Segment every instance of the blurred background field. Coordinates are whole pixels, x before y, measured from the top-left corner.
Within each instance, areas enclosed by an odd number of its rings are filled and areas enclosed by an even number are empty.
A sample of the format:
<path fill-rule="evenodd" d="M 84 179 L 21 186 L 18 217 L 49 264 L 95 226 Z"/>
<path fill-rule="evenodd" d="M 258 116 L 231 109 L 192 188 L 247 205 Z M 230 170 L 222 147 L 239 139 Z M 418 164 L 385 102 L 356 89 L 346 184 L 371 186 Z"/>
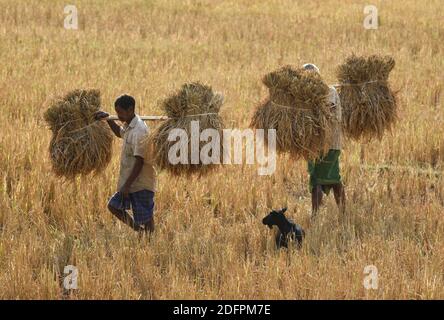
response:
<path fill-rule="evenodd" d="M 444 298 L 444 116 L 442 72 L 444 65 L 444 36 L 442 0 L 429 0 L 421 3 L 413 0 L 372 1 L 379 11 L 380 26 L 376 31 L 363 28 L 365 1 L 246 1 L 52 1 L 0 1 L 0 178 L 0 298 L 65 299 L 219 299 L 342 299 L 409 299 Z M 77 179 L 74 183 L 60 181 L 52 174 L 47 150 L 51 135 L 42 118 L 46 98 L 77 88 L 92 87 L 101 89 L 104 110 L 112 112 L 114 98 L 125 92 L 136 96 L 138 114 L 159 114 L 158 101 L 187 81 L 202 80 L 225 94 L 226 101 L 221 112 L 229 128 L 247 128 L 255 104 L 267 94 L 260 80 L 262 75 L 284 64 L 316 63 L 327 83 L 336 83 L 335 68 L 351 54 L 392 54 L 397 64 L 390 77 L 393 87 L 399 91 L 400 120 L 394 131 L 381 140 L 361 144 L 345 140 L 341 165 L 347 196 L 347 215 L 341 218 L 331 196 L 326 202 L 315 223 L 309 226 L 310 201 L 306 163 L 278 156 L 276 174 L 259 177 L 255 166 L 225 166 L 200 179 L 174 178 L 165 173 L 160 174 L 155 213 L 157 231 L 151 242 L 141 241 L 130 229 L 116 221 L 106 210 L 107 200 L 115 190 L 118 174 L 120 140 L 115 142 L 113 161 L 102 176 Z M 309 230 L 302 251 L 275 251 L 272 234 L 260 221 L 270 208 L 289 207 L 288 216 Z M 63 267 L 74 264 L 79 270 L 78 291 L 63 291 Z M 67 4 L 75 4 L 79 14 L 79 30 L 64 30 L 64 8 Z M 368 290 L 363 287 L 364 267 L 375 264 L 379 272 L 378 290 Z"/>

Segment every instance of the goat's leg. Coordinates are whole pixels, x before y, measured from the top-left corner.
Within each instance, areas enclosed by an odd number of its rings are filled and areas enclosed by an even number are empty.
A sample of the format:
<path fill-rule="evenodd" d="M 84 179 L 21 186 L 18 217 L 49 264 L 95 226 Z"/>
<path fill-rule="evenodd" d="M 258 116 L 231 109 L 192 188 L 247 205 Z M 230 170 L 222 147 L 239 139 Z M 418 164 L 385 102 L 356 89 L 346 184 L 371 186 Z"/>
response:
<path fill-rule="evenodd" d="M 281 231 L 279 230 L 277 233 L 275 238 L 276 248 L 279 249 L 282 247 L 286 247 L 286 245 L 284 237 Z"/>
<path fill-rule="evenodd" d="M 282 247 L 283 247 L 287 248 L 288 246 L 287 236 L 280 231 L 279 230 L 276 236 L 276 245 L 278 249 Z"/>

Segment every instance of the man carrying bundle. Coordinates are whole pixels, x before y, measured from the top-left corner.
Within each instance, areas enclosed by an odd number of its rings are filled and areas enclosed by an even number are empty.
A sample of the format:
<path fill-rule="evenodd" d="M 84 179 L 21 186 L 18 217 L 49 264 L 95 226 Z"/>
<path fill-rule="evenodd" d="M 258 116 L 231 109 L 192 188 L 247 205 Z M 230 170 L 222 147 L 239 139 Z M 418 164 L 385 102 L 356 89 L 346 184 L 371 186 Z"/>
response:
<path fill-rule="evenodd" d="M 124 124 L 122 128 L 113 120 L 107 119 L 109 114 L 102 111 L 96 112 L 96 119 L 101 120 L 107 120 L 110 127 L 116 136 L 123 139 L 120 167 L 120 173 L 118 181 L 118 190 L 108 202 L 108 210 L 120 220 L 128 225 L 136 231 L 152 233 L 154 229 L 153 208 L 154 210 L 154 194 L 156 186 L 156 174 L 150 159 L 150 154 L 147 143 L 148 129 L 146 125 L 135 112 L 135 102 L 134 98 L 128 95 L 122 95 L 115 100 L 115 110 L 120 121 Z M 134 218 L 126 212 L 131 208 Z"/>
<path fill-rule="evenodd" d="M 308 165 L 308 169 L 310 176 L 310 189 L 312 196 L 312 218 L 315 217 L 322 203 L 323 193 L 328 195 L 331 189 L 333 189 L 334 197 L 340 211 L 345 213 L 345 193 L 340 174 L 339 163 L 339 158 L 341 150 L 342 137 L 341 118 L 342 114 L 341 105 L 338 93 L 332 85 L 330 88 L 329 100 L 333 111 L 332 126 L 332 133 L 329 152 L 325 155 L 321 154 L 319 158 L 314 161 L 309 161 Z M 313 64 L 310 63 L 302 65 L 305 70 L 314 71 L 319 73 L 319 69 Z"/>

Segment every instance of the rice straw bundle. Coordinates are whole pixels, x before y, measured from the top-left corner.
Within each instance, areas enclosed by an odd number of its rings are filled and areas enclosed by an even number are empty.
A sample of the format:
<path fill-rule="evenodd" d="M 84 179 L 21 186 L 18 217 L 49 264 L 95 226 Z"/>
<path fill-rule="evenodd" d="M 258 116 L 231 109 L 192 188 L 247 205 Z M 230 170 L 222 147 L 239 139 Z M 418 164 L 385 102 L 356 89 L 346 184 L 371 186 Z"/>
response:
<path fill-rule="evenodd" d="M 49 107 L 45 112 L 44 117 L 50 128 L 53 134 L 49 149 L 53 170 L 56 175 L 68 178 L 73 178 L 77 175 L 86 175 L 92 172 L 98 173 L 104 169 L 111 160 L 113 135 L 107 124 L 101 121 L 95 121 L 94 117 L 94 113 L 100 109 L 100 92 L 97 90 L 82 90 L 78 89 L 70 92 L 62 97 L 57 97 L 51 102 Z"/>
<path fill-rule="evenodd" d="M 269 96 L 258 105 L 252 118 L 250 126 L 256 129 L 276 129 L 276 148 L 279 153 L 289 153 L 293 158 L 315 159 L 323 152 L 328 150 L 329 137 L 331 130 L 331 110 L 328 102 L 329 88 L 323 81 L 318 73 L 302 69 L 296 69 L 290 66 L 285 66 L 264 76 L 262 81 L 269 89 Z M 265 137 L 269 136 L 265 133 Z"/>
<path fill-rule="evenodd" d="M 218 114 L 223 103 L 223 95 L 213 92 L 211 87 L 197 82 L 183 84 L 181 89 L 171 95 L 162 102 L 161 107 L 169 118 L 157 128 L 150 137 L 150 144 L 154 153 L 154 162 L 160 170 L 165 169 L 174 175 L 190 175 L 196 173 L 203 175 L 215 168 L 215 164 L 203 164 L 199 156 L 198 163 L 193 164 L 191 154 L 192 150 L 191 145 L 191 121 L 199 121 L 199 135 L 203 130 L 212 128 L 217 130 L 220 138 L 218 145 L 219 149 L 218 161 L 222 164 L 223 145 L 222 138 L 223 122 L 221 118 Z M 188 137 L 188 145 L 187 164 L 180 163 L 176 164 L 172 164 L 168 158 L 170 147 L 179 142 L 176 141 L 168 141 L 168 137 L 172 129 L 184 129 Z M 199 155 L 203 146 L 209 143 L 200 141 L 199 144 Z"/>
<path fill-rule="evenodd" d="M 393 58 L 389 56 L 382 56 L 374 55 L 367 57 L 358 57 L 353 55 L 347 59 L 345 63 L 338 68 L 337 75 L 340 84 L 339 95 L 341 100 L 343 125 L 345 133 L 351 138 L 357 140 L 361 138 L 369 140 L 374 137 L 381 139 L 385 130 L 391 130 L 397 118 L 397 103 L 395 94 L 391 89 L 388 83 L 388 78 L 391 71 L 395 67 L 395 62 Z"/>

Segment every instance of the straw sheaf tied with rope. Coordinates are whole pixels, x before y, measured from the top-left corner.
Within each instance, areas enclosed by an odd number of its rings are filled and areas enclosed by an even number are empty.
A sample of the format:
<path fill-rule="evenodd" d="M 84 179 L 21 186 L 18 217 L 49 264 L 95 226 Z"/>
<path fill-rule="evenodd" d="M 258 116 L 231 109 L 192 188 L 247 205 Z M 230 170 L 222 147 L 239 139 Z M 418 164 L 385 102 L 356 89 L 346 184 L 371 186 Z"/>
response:
<path fill-rule="evenodd" d="M 166 170 L 174 175 L 190 175 L 196 173 L 203 175 L 209 172 L 218 165 L 212 164 L 203 164 L 199 156 L 198 162 L 199 163 L 191 163 L 192 156 L 191 137 L 191 121 L 198 121 L 199 129 L 199 134 L 206 129 L 214 129 L 218 131 L 219 137 L 222 137 L 222 131 L 224 127 L 223 121 L 219 114 L 220 109 L 223 103 L 223 97 L 220 93 L 215 93 L 210 86 L 196 82 L 183 84 L 181 88 L 163 101 L 160 108 L 166 113 L 168 119 L 156 128 L 149 139 L 151 147 L 150 149 L 154 151 L 154 162 L 160 170 Z M 188 145 L 186 146 L 188 151 L 187 159 L 188 163 L 171 164 L 168 155 L 171 147 L 178 142 L 174 141 L 169 141 L 168 138 L 172 129 L 182 129 L 186 132 L 188 139 Z M 217 142 L 210 141 L 215 145 L 217 144 L 220 151 L 218 155 L 213 155 L 211 150 L 209 156 L 216 156 L 221 164 L 223 157 L 223 148 L 222 138 Z M 198 155 L 200 155 L 203 146 L 209 143 L 209 141 L 199 141 Z"/>
<path fill-rule="evenodd" d="M 324 152 L 328 150 L 328 137 L 331 131 L 331 110 L 328 102 L 329 88 L 317 72 L 298 69 L 291 66 L 285 66 L 275 71 L 267 74 L 263 77 L 262 82 L 269 88 L 269 96 L 256 107 L 250 126 L 256 129 L 276 129 L 276 148 L 278 152 L 288 153 L 294 158 L 314 159 Z"/>
<path fill-rule="evenodd" d="M 53 134 L 50 142 L 49 151 L 53 170 L 56 175 L 65 177 L 71 179 L 78 175 L 86 175 L 92 172 L 96 174 L 105 169 L 111 159 L 112 151 L 112 143 L 113 135 L 105 122 L 95 121 L 94 113 L 100 109 L 100 90 L 86 90 L 78 89 L 68 93 L 61 97 L 57 97 L 49 102 L 49 106 L 44 115 L 45 120 L 49 126 Z"/>
<path fill-rule="evenodd" d="M 383 56 L 373 55 L 366 57 L 359 57 L 352 55 L 343 64 L 338 67 L 337 76 L 340 83 L 339 93 L 342 109 L 343 128 L 347 136 L 355 140 L 364 139 L 368 140 L 375 137 L 380 140 L 386 130 L 391 130 L 397 119 L 397 100 L 395 95 L 388 82 L 389 75 L 395 65 L 395 60 L 389 56 Z"/>

